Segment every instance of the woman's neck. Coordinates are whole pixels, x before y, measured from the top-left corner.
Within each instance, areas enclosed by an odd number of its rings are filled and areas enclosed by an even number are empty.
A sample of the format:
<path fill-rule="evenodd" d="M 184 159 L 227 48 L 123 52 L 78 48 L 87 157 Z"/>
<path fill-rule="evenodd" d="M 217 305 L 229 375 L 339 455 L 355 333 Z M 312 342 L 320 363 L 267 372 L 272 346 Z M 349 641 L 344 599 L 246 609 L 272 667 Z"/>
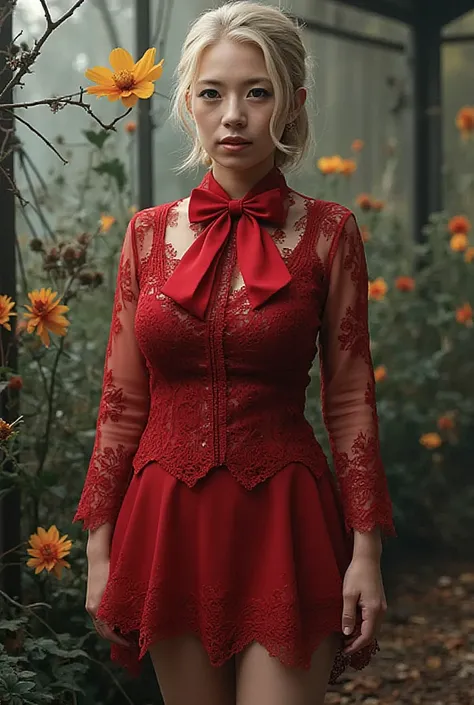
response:
<path fill-rule="evenodd" d="M 265 177 L 274 166 L 274 160 L 272 155 L 271 159 L 265 161 L 255 166 L 248 170 L 238 170 L 224 167 L 219 164 L 214 162 L 212 168 L 213 175 L 218 184 L 224 189 L 231 199 L 241 199 L 258 183 Z"/>

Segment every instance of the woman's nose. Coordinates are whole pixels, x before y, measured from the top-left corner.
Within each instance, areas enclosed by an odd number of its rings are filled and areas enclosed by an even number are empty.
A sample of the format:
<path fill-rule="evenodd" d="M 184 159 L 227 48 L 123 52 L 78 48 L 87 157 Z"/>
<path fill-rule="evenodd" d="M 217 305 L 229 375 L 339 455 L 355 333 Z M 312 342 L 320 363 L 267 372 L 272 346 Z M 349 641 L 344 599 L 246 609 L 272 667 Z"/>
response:
<path fill-rule="evenodd" d="M 235 99 L 231 99 L 226 102 L 222 120 L 224 125 L 244 125 L 246 122 L 246 118 L 245 111 L 242 106 L 241 102 Z"/>

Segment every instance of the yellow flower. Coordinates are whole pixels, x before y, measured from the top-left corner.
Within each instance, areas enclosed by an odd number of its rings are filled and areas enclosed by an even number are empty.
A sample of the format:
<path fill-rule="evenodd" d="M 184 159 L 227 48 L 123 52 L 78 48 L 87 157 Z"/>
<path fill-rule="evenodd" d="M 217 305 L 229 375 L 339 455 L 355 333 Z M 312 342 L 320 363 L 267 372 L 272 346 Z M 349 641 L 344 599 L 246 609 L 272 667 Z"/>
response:
<path fill-rule="evenodd" d="M 384 299 L 388 289 L 388 286 L 383 278 L 379 277 L 372 282 L 369 282 L 369 297 L 370 299 L 379 301 Z"/>
<path fill-rule="evenodd" d="M 338 155 L 328 157 L 322 157 L 318 160 L 317 165 L 323 175 L 338 173 L 342 172 L 343 168 L 344 160 Z"/>
<path fill-rule="evenodd" d="M 68 555 L 72 546 L 72 540 L 67 540 L 67 535 L 60 537 L 56 526 L 52 525 L 47 532 L 43 527 L 38 527 L 37 533 L 30 536 L 29 542 L 31 546 L 27 551 L 32 557 L 27 562 L 27 566 L 35 569 L 35 574 L 38 574 L 44 570 L 52 571 L 57 578 L 61 578 L 63 567 L 70 568 L 70 564 L 63 559 Z"/>
<path fill-rule="evenodd" d="M 374 374 L 375 380 L 376 382 L 380 382 L 385 380 L 387 376 L 387 370 L 385 366 L 381 365 L 374 370 Z"/>
<path fill-rule="evenodd" d="M 68 320 L 62 315 L 69 310 L 69 306 L 60 305 L 57 292 L 52 292 L 50 288 L 46 289 L 42 288 L 41 290 L 34 290 L 28 294 L 32 306 L 25 305 L 29 313 L 24 314 L 24 318 L 28 320 L 27 332 L 32 333 L 36 330 L 44 345 L 48 348 L 50 342 L 48 331 L 60 336 L 66 335 L 67 328 L 70 324 Z"/>
<path fill-rule="evenodd" d="M 135 215 L 138 211 L 138 207 L 136 205 L 132 205 L 128 208 L 128 212 L 131 216 Z"/>
<path fill-rule="evenodd" d="M 101 232 L 103 233 L 107 233 L 115 223 L 116 221 L 115 217 L 111 215 L 106 214 L 102 214 L 100 219 L 101 223 Z"/>
<path fill-rule="evenodd" d="M 439 434 L 435 432 L 431 432 L 433 433 L 429 433 L 423 434 L 420 438 L 420 444 L 429 450 L 433 450 L 439 448 L 442 444 L 442 440 Z"/>
<path fill-rule="evenodd" d="M 9 322 L 9 318 L 18 314 L 12 313 L 11 310 L 15 305 L 15 302 L 8 296 L 4 295 L 0 295 L 0 325 L 10 331 L 11 330 L 11 326 Z"/>
<path fill-rule="evenodd" d="M 451 249 L 456 252 L 462 252 L 466 250 L 468 246 L 468 238 L 464 233 L 455 234 L 451 237 L 450 244 Z"/>
<path fill-rule="evenodd" d="M 471 263 L 474 259 L 474 246 L 473 248 L 472 246 L 467 248 L 466 253 L 465 251 L 464 259 L 466 263 Z"/>
<path fill-rule="evenodd" d="M 156 48 L 149 48 L 136 64 L 129 52 L 121 48 L 116 48 L 110 53 L 109 60 L 112 70 L 106 67 L 97 66 L 86 71 L 85 76 L 99 85 L 87 87 L 87 92 L 101 97 L 106 96 L 110 102 L 121 99 L 123 105 L 127 108 L 133 107 L 139 99 L 148 99 L 154 94 L 154 82 L 161 77 L 163 68 L 163 59 L 155 66 Z"/>

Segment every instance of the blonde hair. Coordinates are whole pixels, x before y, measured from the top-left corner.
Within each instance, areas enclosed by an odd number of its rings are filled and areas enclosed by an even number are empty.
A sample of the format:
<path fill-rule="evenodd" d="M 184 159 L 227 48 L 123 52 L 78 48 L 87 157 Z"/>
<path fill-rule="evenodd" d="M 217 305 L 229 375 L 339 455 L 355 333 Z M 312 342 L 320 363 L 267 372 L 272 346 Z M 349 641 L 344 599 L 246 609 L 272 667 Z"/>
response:
<path fill-rule="evenodd" d="M 172 112 L 178 123 L 192 140 L 192 149 L 177 171 L 183 171 L 201 164 L 209 166 L 212 162 L 199 140 L 194 128 L 194 123 L 187 107 L 186 97 L 195 77 L 203 50 L 224 39 L 244 43 L 248 42 L 258 46 L 262 51 L 275 94 L 275 107 L 270 123 L 270 133 L 276 148 L 276 163 L 280 168 L 295 169 L 300 163 L 311 141 L 311 132 L 306 106 L 302 107 L 292 122 L 290 130 L 286 126 L 280 141 L 276 133 L 295 108 L 295 93 L 297 89 L 306 85 L 309 69 L 309 59 L 303 44 L 301 29 L 279 9 L 246 0 L 229 2 L 216 9 L 207 11 L 194 21 L 185 40 L 177 70 L 177 83 L 173 101 Z"/>

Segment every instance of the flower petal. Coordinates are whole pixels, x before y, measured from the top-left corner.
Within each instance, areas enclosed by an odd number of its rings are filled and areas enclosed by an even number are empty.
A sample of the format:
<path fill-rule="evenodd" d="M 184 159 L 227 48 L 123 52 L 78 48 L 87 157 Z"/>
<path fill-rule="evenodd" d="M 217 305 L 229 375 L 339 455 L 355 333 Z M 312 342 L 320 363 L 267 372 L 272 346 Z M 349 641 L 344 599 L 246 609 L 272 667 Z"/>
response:
<path fill-rule="evenodd" d="M 149 73 L 144 76 L 142 80 L 145 81 L 153 81 L 158 80 L 161 76 L 163 72 L 163 59 L 160 63 L 152 68 Z"/>
<path fill-rule="evenodd" d="M 122 48 L 116 48 L 110 53 L 109 57 L 109 61 L 114 71 L 117 72 L 122 70 L 126 70 L 133 71 L 134 66 L 134 62 L 132 57 L 128 51 Z"/>
<path fill-rule="evenodd" d="M 86 88 L 86 92 L 92 95 L 96 95 L 99 97 L 107 96 L 115 93 L 118 95 L 120 94 L 120 90 L 115 86 L 110 86 L 101 85 L 97 86 L 90 86 Z"/>
<path fill-rule="evenodd" d="M 121 99 L 124 106 L 124 107 L 129 108 L 135 106 L 138 100 L 138 96 L 134 95 L 136 94 L 132 94 L 124 98 L 123 95 Z"/>
<path fill-rule="evenodd" d="M 97 66 L 87 70 L 85 73 L 86 78 L 96 83 L 101 84 L 110 85 L 114 85 L 114 82 L 112 78 L 112 72 L 109 68 Z"/>
<path fill-rule="evenodd" d="M 107 97 L 110 102 L 114 102 L 118 101 L 121 97 L 121 91 L 117 90 L 119 91 L 113 93 L 107 94 Z"/>
<path fill-rule="evenodd" d="M 142 81 L 147 74 L 152 68 L 154 64 L 155 60 L 156 52 L 156 48 L 149 48 L 145 53 L 141 59 L 135 64 L 133 71 L 134 76 L 136 83 Z"/>
<path fill-rule="evenodd" d="M 139 98 L 144 99 L 148 99 L 153 95 L 154 91 L 154 84 L 151 82 L 143 82 L 134 88 L 133 88 L 132 92 Z"/>

